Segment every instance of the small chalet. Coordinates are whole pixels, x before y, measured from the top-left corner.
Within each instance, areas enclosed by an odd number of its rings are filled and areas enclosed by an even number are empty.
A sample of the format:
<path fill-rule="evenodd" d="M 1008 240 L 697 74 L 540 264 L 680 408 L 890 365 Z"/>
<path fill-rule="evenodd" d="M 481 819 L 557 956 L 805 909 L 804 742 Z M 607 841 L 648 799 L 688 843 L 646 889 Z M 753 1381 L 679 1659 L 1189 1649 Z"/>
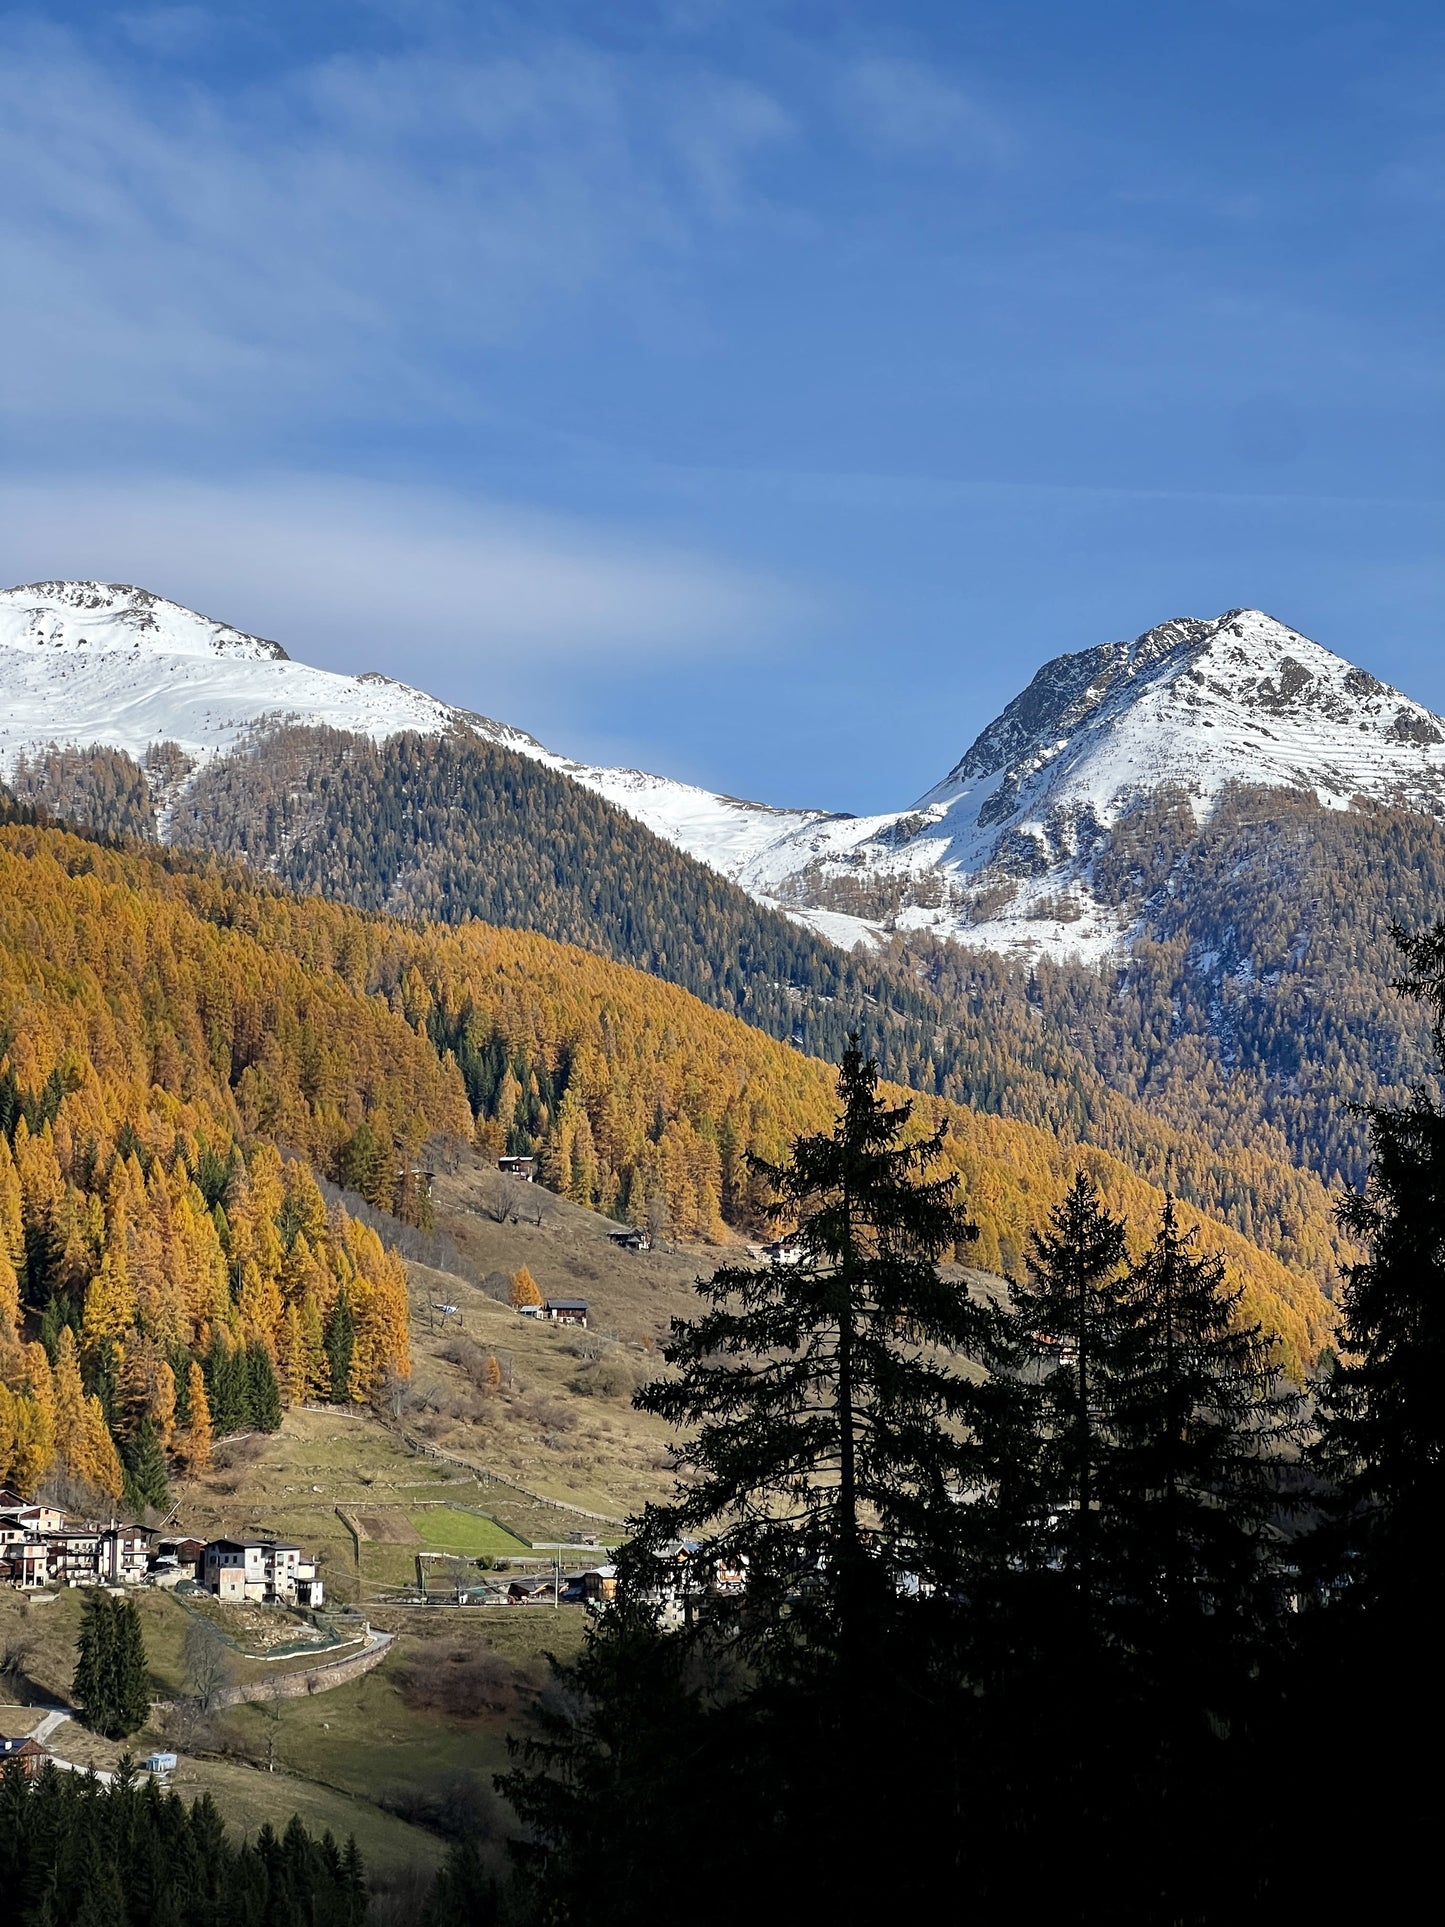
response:
<path fill-rule="evenodd" d="M 588 1301 L 579 1299 L 558 1299 L 546 1299 L 542 1308 L 544 1317 L 551 1321 L 586 1328 L 588 1324 Z"/>
<path fill-rule="evenodd" d="M 765 1244 L 762 1248 L 763 1255 L 771 1264 L 789 1266 L 804 1263 L 807 1257 L 807 1251 L 799 1235 L 795 1231 L 778 1240 Z"/>
<path fill-rule="evenodd" d="M 151 1583 L 164 1587 L 173 1586 L 185 1581 L 196 1582 L 200 1579 L 206 1543 L 192 1537 L 160 1538 L 151 1561 Z"/>
<path fill-rule="evenodd" d="M 31 1735 L 20 1738 L 0 1738 L 0 1771 L 17 1762 L 21 1771 L 31 1778 L 38 1777 L 51 1757 L 46 1748 Z"/>
<path fill-rule="evenodd" d="M 589 1603 L 609 1604 L 615 1599 L 617 1590 L 617 1573 L 615 1565 L 609 1563 L 582 1573 L 580 1579 L 583 1596 Z"/>
<path fill-rule="evenodd" d="M 530 1183 L 534 1181 L 535 1173 L 535 1159 L 529 1155 L 508 1155 L 498 1158 L 498 1168 L 502 1173 Z"/>
<path fill-rule="evenodd" d="M 650 1233 L 644 1229 L 632 1227 L 626 1227 L 609 1233 L 609 1241 L 617 1248 L 632 1251 L 648 1251 L 653 1247 Z"/>

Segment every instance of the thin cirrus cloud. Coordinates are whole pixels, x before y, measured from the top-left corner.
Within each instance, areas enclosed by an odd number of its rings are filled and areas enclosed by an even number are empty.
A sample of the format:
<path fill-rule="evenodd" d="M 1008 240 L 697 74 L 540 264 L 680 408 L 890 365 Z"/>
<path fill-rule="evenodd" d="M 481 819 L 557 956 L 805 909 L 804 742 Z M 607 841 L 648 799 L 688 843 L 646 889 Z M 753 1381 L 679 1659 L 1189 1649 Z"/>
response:
<path fill-rule="evenodd" d="M 841 115 L 857 138 L 897 156 L 950 161 L 960 165 L 999 164 L 1014 158 L 1017 140 L 1005 120 L 962 88 L 918 61 L 897 57 L 875 56 L 854 61 L 838 78 L 837 95 Z"/>
<path fill-rule="evenodd" d="M 801 585 L 596 526 L 458 498 L 439 490 L 366 485 L 331 478 L 272 476 L 218 485 L 160 483 L 11 485 L 0 489 L 0 577 L 128 580 L 255 633 L 271 635 L 301 659 L 353 672 L 369 666 L 414 681 L 419 663 L 448 682 L 432 692 L 459 701 L 484 702 L 487 687 L 471 681 L 477 671 L 505 668 L 508 689 L 525 688 L 519 664 L 553 675 L 559 663 L 596 667 L 609 662 L 742 655 L 812 625 L 824 610 L 820 595 Z"/>
<path fill-rule="evenodd" d="M 455 56 L 430 46 L 389 54 L 342 54 L 297 67 L 222 99 L 196 80 L 176 88 L 103 63 L 70 35 L 0 24 L 0 247 L 15 294 L 0 310 L 0 412 L 30 427 L 66 419 L 204 427 L 244 407 L 250 421 L 356 413 L 398 424 L 430 412 L 484 419 L 490 405 L 469 362 L 478 352 L 588 302 L 624 314 L 692 244 L 698 229 L 746 209 L 753 165 L 791 131 L 788 117 L 766 91 L 698 70 L 668 81 L 574 39 Z M 187 31 L 189 14 L 129 17 L 143 32 Z"/>

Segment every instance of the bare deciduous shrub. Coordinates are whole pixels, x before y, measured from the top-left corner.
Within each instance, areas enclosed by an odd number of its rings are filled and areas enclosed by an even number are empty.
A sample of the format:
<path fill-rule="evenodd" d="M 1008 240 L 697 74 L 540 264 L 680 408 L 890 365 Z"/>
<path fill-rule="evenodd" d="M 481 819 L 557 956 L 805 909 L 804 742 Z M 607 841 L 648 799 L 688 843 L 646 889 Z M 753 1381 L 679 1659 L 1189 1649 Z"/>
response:
<path fill-rule="evenodd" d="M 474 1718 L 486 1713 L 511 1712 L 528 1680 L 514 1665 L 489 1649 L 441 1640 L 430 1640 L 419 1643 L 394 1675 L 405 1702 L 418 1709 L 443 1711 L 457 1717 Z M 467 1580 L 476 1577 L 468 1568 Z"/>
<path fill-rule="evenodd" d="M 32 1685 L 29 1675 L 29 1666 L 36 1648 L 36 1634 L 23 1626 L 9 1633 L 0 1649 L 0 1693 L 22 1704 L 28 1703 Z"/>
<path fill-rule="evenodd" d="M 469 1840 L 482 1843 L 502 1837 L 507 1828 L 499 1800 L 481 1774 L 453 1773 L 436 1776 L 420 1783 L 391 1787 L 380 1796 L 379 1804 L 400 1817 L 451 1840 Z"/>
<path fill-rule="evenodd" d="M 440 1355 L 460 1370 L 475 1389 L 485 1392 L 493 1391 L 495 1387 L 491 1371 L 492 1352 L 463 1333 L 452 1338 Z"/>
<path fill-rule="evenodd" d="M 175 1702 L 167 1709 L 163 1719 L 163 1731 L 176 1749 L 196 1756 L 211 1755 L 222 1749 L 221 1729 L 213 1715 L 202 1709 L 193 1698 Z"/>
<path fill-rule="evenodd" d="M 186 1688 L 201 1713 L 208 1714 L 218 1705 L 233 1682 L 234 1668 L 230 1652 L 217 1631 L 207 1621 L 192 1620 L 187 1629 L 184 1647 L 185 1677 Z"/>
<path fill-rule="evenodd" d="M 516 1192 L 520 1189 L 519 1181 L 509 1176 L 499 1174 L 483 1178 L 478 1187 L 478 1200 L 482 1213 L 497 1225 L 515 1221 Z"/>
<path fill-rule="evenodd" d="M 571 1389 L 581 1395 L 625 1402 L 630 1400 L 645 1376 L 638 1361 L 634 1361 L 621 1348 L 613 1347 L 582 1368 L 570 1381 Z"/>
<path fill-rule="evenodd" d="M 577 1415 L 568 1407 L 545 1397 L 538 1396 L 520 1403 L 519 1414 L 525 1421 L 548 1433 L 564 1434 L 575 1430 L 578 1423 Z"/>

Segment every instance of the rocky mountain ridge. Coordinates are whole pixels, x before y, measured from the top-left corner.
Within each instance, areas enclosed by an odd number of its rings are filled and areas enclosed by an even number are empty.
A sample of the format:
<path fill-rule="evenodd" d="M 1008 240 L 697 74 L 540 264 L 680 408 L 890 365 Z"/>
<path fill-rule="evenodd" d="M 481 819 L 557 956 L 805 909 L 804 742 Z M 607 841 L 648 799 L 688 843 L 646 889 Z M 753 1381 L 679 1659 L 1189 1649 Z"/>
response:
<path fill-rule="evenodd" d="M 154 744 L 175 742 L 181 754 L 151 761 L 163 836 L 166 804 L 210 762 L 279 725 L 319 725 L 385 741 L 400 734 L 470 733 L 512 749 L 587 787 L 771 907 L 779 907 L 833 942 L 870 942 L 891 931 L 923 930 L 1012 956 L 1098 961 L 1127 947 L 1132 910 L 1095 877 L 1094 863 L 1117 824 L 1145 803 L 1176 794 L 1202 822 L 1228 785 L 1288 787 L 1338 811 L 1362 800 L 1438 816 L 1445 807 L 1445 724 L 1426 708 L 1259 610 L 1233 609 L 1211 620 L 1173 618 L 1135 638 L 1060 655 L 1044 665 L 939 783 L 905 809 L 861 817 L 819 809 L 775 809 L 641 771 L 590 766 L 552 751 L 524 732 L 373 673 L 350 677 L 296 663 L 279 647 L 127 584 L 39 583 L 0 592 L 0 648 L 9 702 L 0 726 L 0 775 L 46 744 L 108 745 L 144 764 Z"/>

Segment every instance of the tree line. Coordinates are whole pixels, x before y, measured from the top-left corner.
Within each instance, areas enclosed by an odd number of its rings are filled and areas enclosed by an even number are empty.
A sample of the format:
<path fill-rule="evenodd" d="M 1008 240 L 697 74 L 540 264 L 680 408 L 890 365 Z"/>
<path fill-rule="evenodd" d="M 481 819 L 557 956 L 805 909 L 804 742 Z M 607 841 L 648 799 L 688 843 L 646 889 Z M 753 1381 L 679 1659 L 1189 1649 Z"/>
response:
<path fill-rule="evenodd" d="M 129 1927 L 187 1927 L 203 1922 L 219 1927 L 360 1927 L 368 1910 L 364 1866 L 353 1839 L 340 1847 L 328 1831 L 315 1840 L 297 1816 L 280 1832 L 264 1824 L 253 1842 L 231 1843 L 214 1800 L 206 1793 L 189 1806 L 148 1777 L 142 1783 L 128 1758 L 123 1758 L 110 1784 L 48 1766 L 32 1781 L 17 1762 L 0 1770 L 0 1890 L 5 1896 L 6 1918 L 19 1927 Z"/>

